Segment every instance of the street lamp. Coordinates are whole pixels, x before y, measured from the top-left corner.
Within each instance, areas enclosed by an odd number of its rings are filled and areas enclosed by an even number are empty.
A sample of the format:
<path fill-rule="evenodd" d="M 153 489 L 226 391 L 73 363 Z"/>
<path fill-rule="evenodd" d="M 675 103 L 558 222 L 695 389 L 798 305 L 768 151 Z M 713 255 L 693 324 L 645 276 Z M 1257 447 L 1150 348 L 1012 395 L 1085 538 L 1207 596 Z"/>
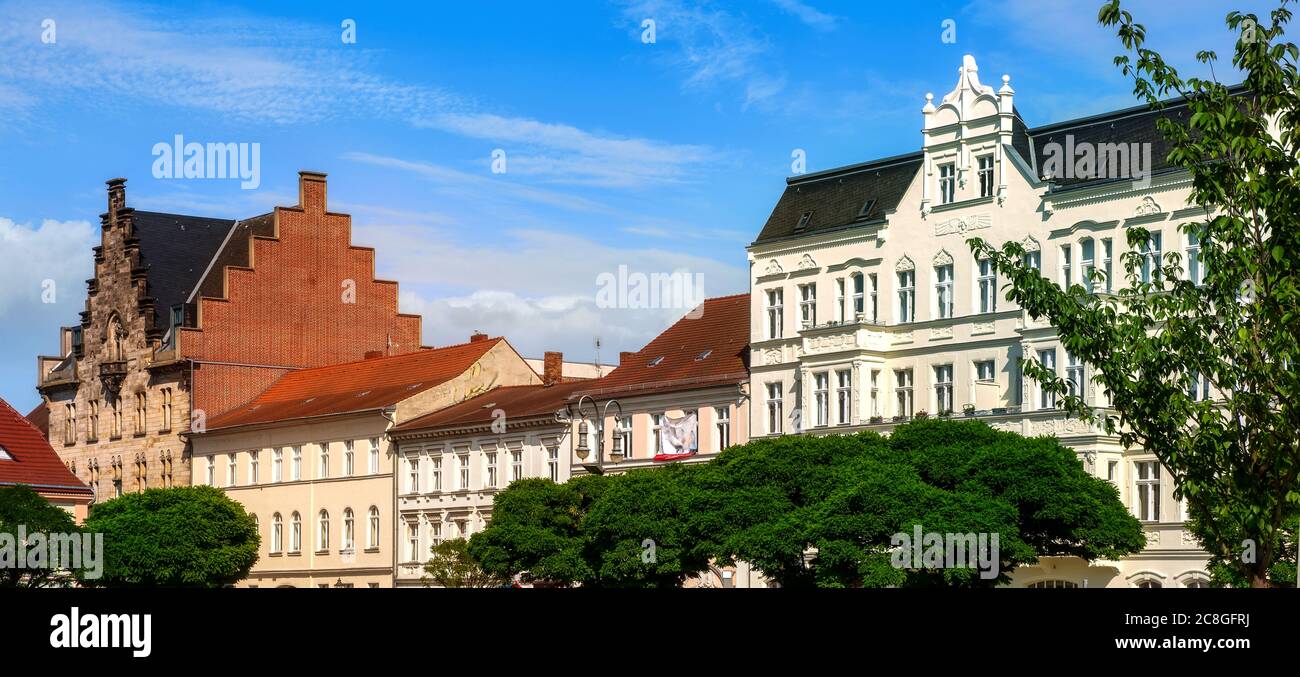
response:
<path fill-rule="evenodd" d="M 617 407 L 618 417 L 622 417 L 622 409 L 620 403 L 612 399 L 606 402 L 603 408 L 599 407 L 590 395 L 582 395 L 574 408 L 566 407 L 567 421 L 571 423 L 575 408 L 580 421 L 578 429 L 578 438 L 575 453 L 585 470 L 593 474 L 604 474 L 604 421 L 611 405 Z M 596 420 L 596 443 L 594 464 L 586 462 L 592 450 L 587 443 L 590 427 L 583 413 L 584 402 L 590 402 L 593 416 Z M 622 462 L 625 457 L 621 436 L 614 435 L 608 460 L 615 464 Z"/>

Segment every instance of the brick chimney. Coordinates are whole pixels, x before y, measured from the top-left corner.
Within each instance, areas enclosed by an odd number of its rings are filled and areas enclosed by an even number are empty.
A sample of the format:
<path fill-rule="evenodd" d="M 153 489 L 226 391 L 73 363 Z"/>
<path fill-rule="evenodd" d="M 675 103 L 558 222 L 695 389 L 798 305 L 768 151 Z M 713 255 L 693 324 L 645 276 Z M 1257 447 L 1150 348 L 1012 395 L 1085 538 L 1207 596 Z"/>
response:
<path fill-rule="evenodd" d="M 364 354 L 364 359 L 367 360 L 379 358 L 384 356 L 384 351 L 373 350 L 375 351 L 366 351 Z"/>
<path fill-rule="evenodd" d="M 473 343 L 487 340 L 490 337 L 486 334 L 477 331 L 470 335 L 469 341 Z"/>
<path fill-rule="evenodd" d="M 305 171 L 299 171 L 299 194 L 299 207 L 306 211 L 322 213 L 327 210 L 327 187 L 326 176 L 325 172 Z"/>
<path fill-rule="evenodd" d="M 562 381 L 563 375 L 563 352 L 558 352 L 549 351 L 544 353 L 543 383 L 546 385 L 553 385 Z"/>
<path fill-rule="evenodd" d="M 621 351 L 619 355 L 619 364 L 621 365 L 627 362 L 635 353 L 632 351 Z"/>

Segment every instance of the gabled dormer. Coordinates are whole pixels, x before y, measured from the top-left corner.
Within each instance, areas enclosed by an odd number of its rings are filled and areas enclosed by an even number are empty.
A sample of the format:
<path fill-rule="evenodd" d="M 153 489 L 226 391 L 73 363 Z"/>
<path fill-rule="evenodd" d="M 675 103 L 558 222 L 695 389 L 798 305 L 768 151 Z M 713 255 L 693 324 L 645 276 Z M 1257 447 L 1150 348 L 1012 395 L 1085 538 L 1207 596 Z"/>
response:
<path fill-rule="evenodd" d="M 1008 165 L 1004 161 L 1007 147 L 1012 144 L 1016 121 L 1013 105 L 1014 92 L 1009 83 L 1010 77 L 1004 74 L 1002 86 L 997 92 L 980 82 L 977 65 L 972 55 L 965 55 L 957 84 L 936 106 L 933 94 L 927 94 L 923 114 L 923 189 L 921 206 L 922 216 L 948 205 L 984 200 L 1002 202 L 1006 199 Z"/>

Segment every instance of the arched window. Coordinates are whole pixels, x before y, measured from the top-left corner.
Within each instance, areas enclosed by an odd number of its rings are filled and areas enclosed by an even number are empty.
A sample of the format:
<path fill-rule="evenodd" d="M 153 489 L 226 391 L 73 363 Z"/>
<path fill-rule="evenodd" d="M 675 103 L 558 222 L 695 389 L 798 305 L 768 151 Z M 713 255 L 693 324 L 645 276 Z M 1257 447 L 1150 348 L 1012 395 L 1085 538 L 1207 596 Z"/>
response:
<path fill-rule="evenodd" d="M 1159 581 L 1152 579 L 1144 579 L 1136 583 L 1135 587 L 1140 588 L 1146 588 L 1156 589 L 1164 587 Z"/>
<path fill-rule="evenodd" d="M 273 515 L 272 529 L 271 548 L 271 553 L 278 553 L 282 551 L 283 545 L 283 525 L 281 516 L 278 512 Z"/>
<path fill-rule="evenodd" d="M 1079 588 L 1078 584 L 1070 581 L 1062 580 L 1046 580 L 1042 581 L 1038 581 L 1025 586 L 1028 588 Z"/>
<path fill-rule="evenodd" d="M 368 513 L 367 542 L 367 547 L 373 549 L 379 547 L 379 541 L 380 519 L 378 508 L 374 506 L 370 506 Z"/>
<path fill-rule="evenodd" d="M 301 551 L 301 543 L 302 531 L 301 516 L 296 510 L 291 516 L 290 539 L 289 552 L 296 553 Z"/>
<path fill-rule="evenodd" d="M 344 551 L 351 551 L 354 547 L 354 516 L 353 511 L 349 508 L 345 508 L 343 515 L 343 530 L 341 548 Z"/>
<path fill-rule="evenodd" d="M 330 522 L 329 513 L 323 509 L 318 513 L 318 537 L 317 550 L 320 551 L 328 550 L 329 546 Z"/>

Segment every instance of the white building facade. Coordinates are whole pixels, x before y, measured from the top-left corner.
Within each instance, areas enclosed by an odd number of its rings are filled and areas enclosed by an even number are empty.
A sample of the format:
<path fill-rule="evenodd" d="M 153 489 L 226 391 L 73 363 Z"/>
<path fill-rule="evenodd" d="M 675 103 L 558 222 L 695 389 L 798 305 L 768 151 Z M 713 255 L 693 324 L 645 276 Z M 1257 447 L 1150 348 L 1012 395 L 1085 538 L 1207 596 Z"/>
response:
<path fill-rule="evenodd" d="M 921 152 L 792 178 L 759 237 L 748 249 L 751 272 L 751 437 L 803 432 L 822 434 L 888 429 L 917 414 L 966 416 L 1030 436 L 1053 435 L 1078 452 L 1088 473 L 1112 481 L 1147 533 L 1148 548 L 1119 562 L 1048 558 L 1014 573 L 1013 587 L 1201 587 L 1208 579 L 1205 554 L 1183 524 L 1183 508 L 1173 496 L 1173 480 L 1151 453 L 1121 447 L 1118 438 L 1063 414 L 1054 398 L 1021 373 L 1020 360 L 1033 357 L 1074 383 L 1091 405 L 1106 406 L 1104 389 L 1092 382 L 1091 369 L 1063 348 L 1054 329 L 1009 302 L 987 261 L 976 261 L 966 239 L 977 236 L 993 244 L 1020 241 L 1045 277 L 1104 294 L 1125 283 L 1121 255 L 1128 250 L 1127 230 L 1139 225 L 1153 234 L 1142 250 L 1152 264 L 1176 247 L 1190 276 L 1197 275 L 1196 244 L 1178 226 L 1205 217 L 1188 203 L 1190 176 L 1163 166 L 1165 150 L 1151 112 L 1136 109 L 1035 128 L 1026 127 L 1013 105 L 1015 93 L 1005 75 L 999 90 L 982 84 L 973 58 L 966 56 L 955 88 L 938 102 L 926 95 Z M 1085 151 L 1113 161 L 1075 168 L 1074 158 Z M 1107 272 L 1109 282 L 1090 284 L 1087 270 Z M 1070 168 L 1060 171 L 1052 153 L 1065 151 Z M 1179 116 L 1181 109 L 1172 105 L 1164 115 Z"/>

